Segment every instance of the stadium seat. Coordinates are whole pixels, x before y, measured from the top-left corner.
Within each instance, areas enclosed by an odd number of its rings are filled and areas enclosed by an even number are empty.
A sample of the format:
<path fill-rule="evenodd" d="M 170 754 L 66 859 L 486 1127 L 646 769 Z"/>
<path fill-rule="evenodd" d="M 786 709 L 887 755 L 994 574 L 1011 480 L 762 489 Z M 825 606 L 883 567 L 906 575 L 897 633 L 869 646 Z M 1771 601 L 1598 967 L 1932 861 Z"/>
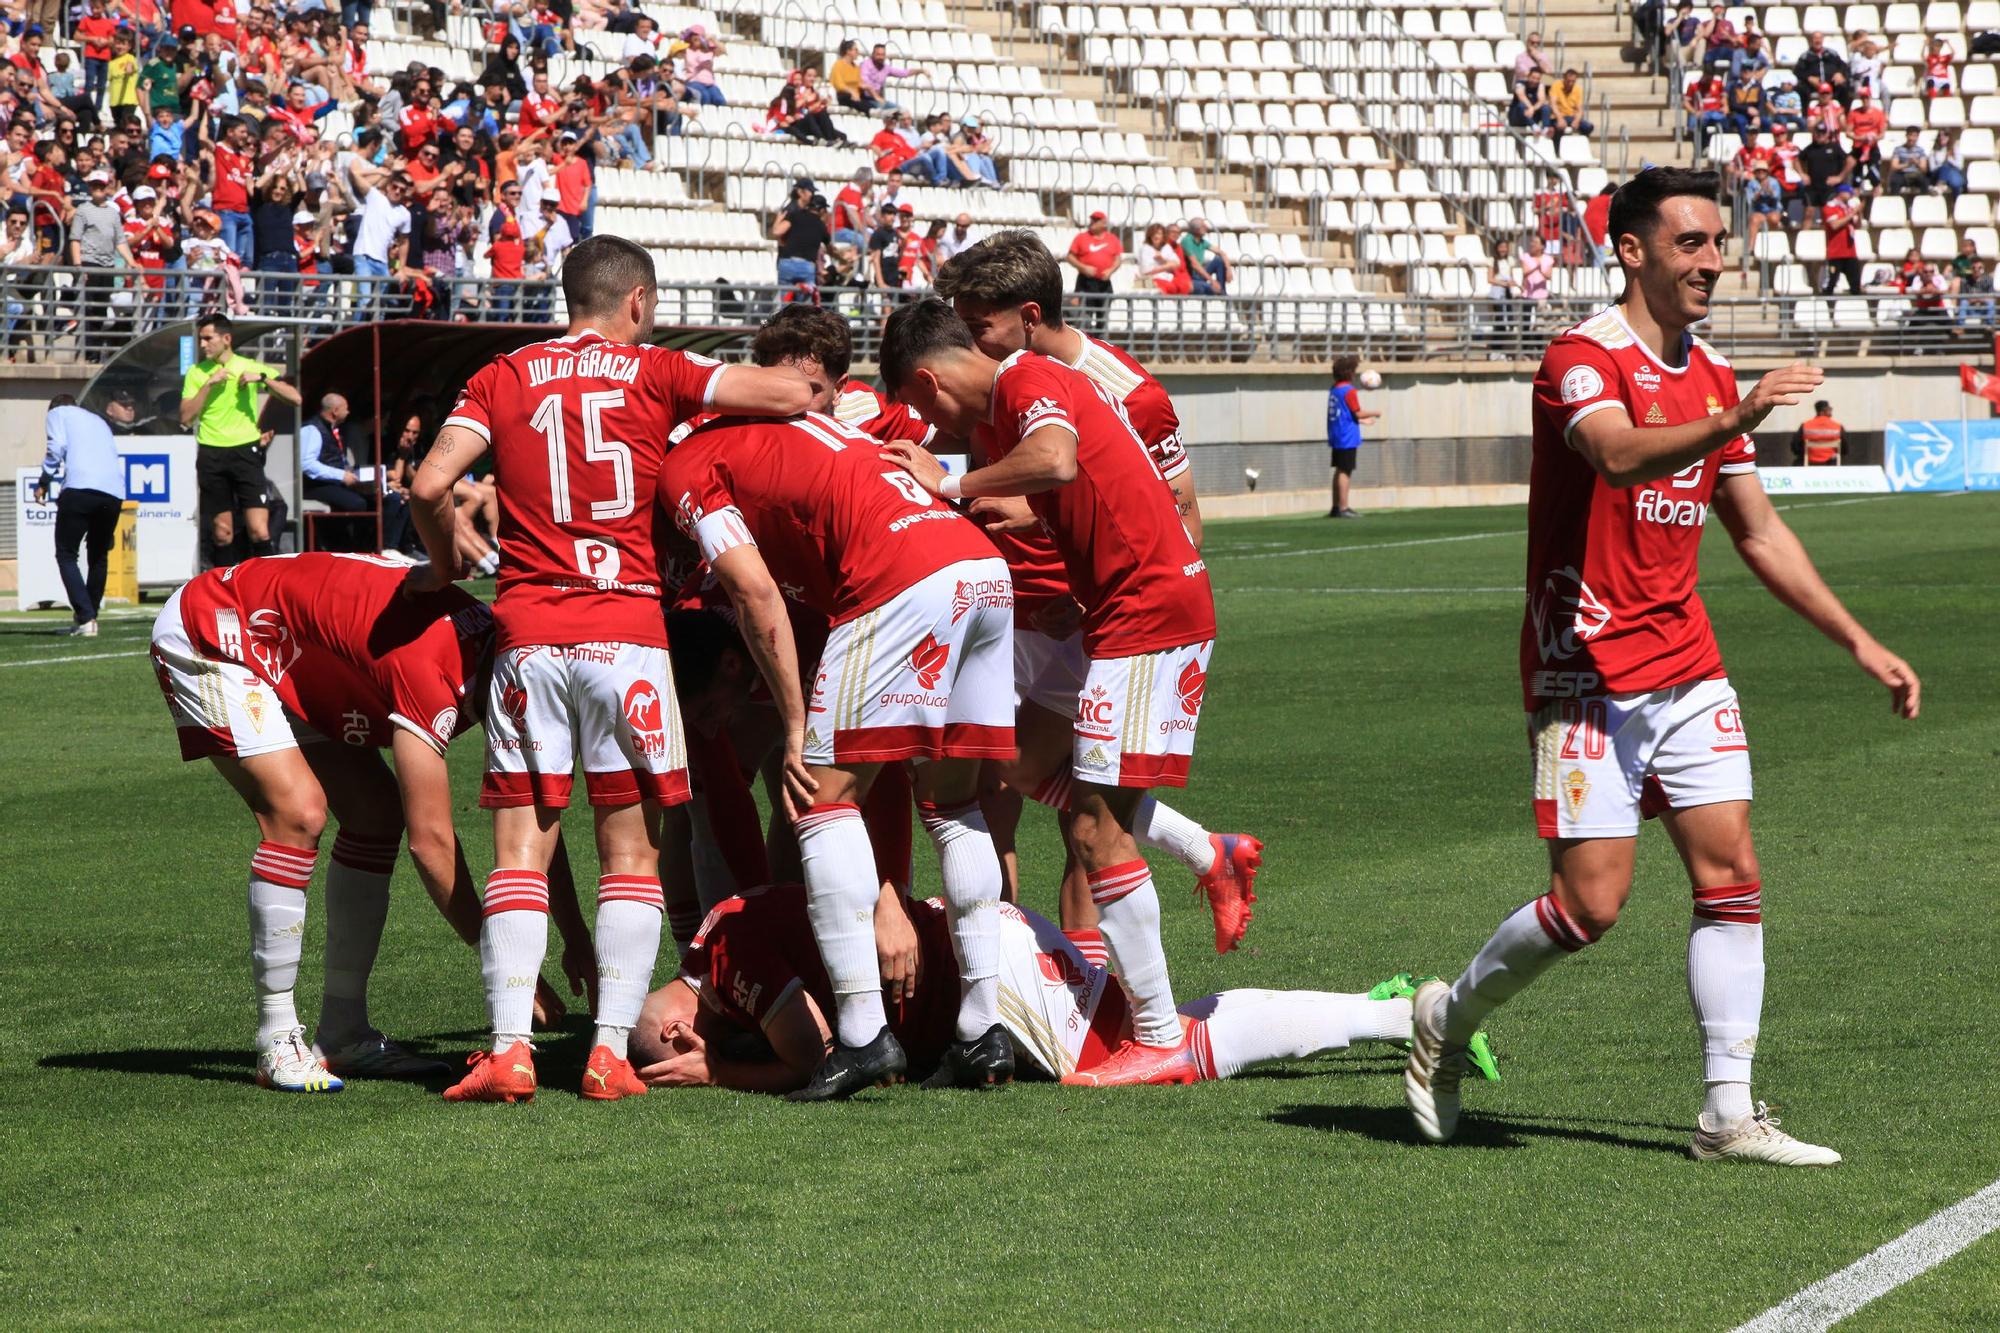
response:
<path fill-rule="evenodd" d="M 1815 228 L 1802 230 L 1793 238 L 1794 258 L 1803 263 L 1814 263 L 1823 262 L 1825 258 L 1825 232 Z"/>
<path fill-rule="evenodd" d="M 1877 228 L 1906 226 L 1909 220 L 1908 203 L 1902 196 L 1888 195 L 1878 195 L 1870 206 L 1868 220 L 1871 225 Z"/>
<path fill-rule="evenodd" d="M 1958 248 L 1957 233 L 1949 227 L 1932 227 L 1922 231 L 1919 249 L 1923 258 L 1935 261 L 1947 261 L 1956 255 Z"/>
<path fill-rule="evenodd" d="M 1915 228 L 1946 226 L 1950 220 L 1946 202 L 1943 197 L 1935 195 L 1920 195 L 1910 201 L 1908 220 L 1910 225 Z"/>

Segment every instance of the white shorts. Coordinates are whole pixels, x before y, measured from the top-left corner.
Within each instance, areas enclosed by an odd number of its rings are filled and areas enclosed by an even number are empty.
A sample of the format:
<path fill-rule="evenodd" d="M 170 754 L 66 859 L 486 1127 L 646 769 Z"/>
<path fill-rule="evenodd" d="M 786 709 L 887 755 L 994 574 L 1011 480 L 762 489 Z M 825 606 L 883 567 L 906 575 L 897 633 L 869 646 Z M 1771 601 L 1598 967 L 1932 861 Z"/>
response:
<path fill-rule="evenodd" d="M 1060 717 L 1073 717 L 1086 678 L 1089 664 L 1079 631 L 1062 638 L 1056 638 L 1018 622 L 1014 632 L 1014 668 L 1017 705 L 1035 704 Z"/>
<path fill-rule="evenodd" d="M 1090 963 L 1053 923 L 1004 902 L 1000 908 L 1000 988 L 998 1013 L 1018 1052 L 1054 1078 L 1096 1065 L 1121 1045 L 1129 1026 L 1128 1008 L 1123 989 L 1107 969 Z"/>
<path fill-rule="evenodd" d="M 810 693 L 804 759 L 816 765 L 875 763 L 908 759 L 983 758 L 1011 759 L 1014 755 L 1012 675 L 1008 654 L 1012 636 L 1012 584 L 1004 561 L 996 558 L 957 562 L 931 574 L 886 603 L 832 628 Z"/>
<path fill-rule="evenodd" d="M 184 762 L 214 756 L 246 758 L 298 747 L 302 739 L 317 739 L 317 733 L 298 735 L 274 688 L 244 665 L 201 656 L 191 643 L 182 618 L 182 590 L 176 590 L 161 610 L 153 628 L 150 651 L 159 684 L 175 724 Z"/>
<path fill-rule="evenodd" d="M 1642 820 L 1669 810 L 1753 798 L 1748 746 L 1736 694 L 1725 677 L 1655 691 L 1560 700 L 1542 706 L 1529 719 L 1533 762 L 1533 804 L 1538 834 L 1546 839 L 1635 836 Z"/>
<path fill-rule="evenodd" d="M 532 805 L 559 808 L 569 805 L 574 767 L 581 758 L 589 802 L 594 806 L 621 807 L 647 800 L 673 805 L 689 799 L 686 748 L 667 649 L 615 641 L 573 645 L 516 647 L 496 653 L 487 712 L 487 768 L 480 803 L 488 808 Z"/>
<path fill-rule="evenodd" d="M 1084 687 L 1077 697 L 1074 725 L 1073 778 L 1098 785 L 1141 788 L 1186 786 L 1213 640 L 1129 657 L 1090 660 Z"/>

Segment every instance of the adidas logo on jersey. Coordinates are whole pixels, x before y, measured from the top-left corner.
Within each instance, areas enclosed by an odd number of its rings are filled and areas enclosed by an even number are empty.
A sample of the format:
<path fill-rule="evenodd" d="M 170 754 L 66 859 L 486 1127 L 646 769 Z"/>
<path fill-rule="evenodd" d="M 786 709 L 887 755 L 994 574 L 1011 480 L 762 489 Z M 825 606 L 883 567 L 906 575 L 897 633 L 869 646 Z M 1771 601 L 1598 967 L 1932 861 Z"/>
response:
<path fill-rule="evenodd" d="M 1690 500 L 1674 500 L 1654 490 L 1647 489 L 1640 492 L 1633 503 L 1636 518 L 1668 526 L 1698 528 L 1705 525 L 1709 507 L 1706 503 Z"/>
<path fill-rule="evenodd" d="M 1644 417 L 1644 424 L 1651 425 L 1668 425 L 1668 420 L 1658 401 L 1652 403 Z"/>

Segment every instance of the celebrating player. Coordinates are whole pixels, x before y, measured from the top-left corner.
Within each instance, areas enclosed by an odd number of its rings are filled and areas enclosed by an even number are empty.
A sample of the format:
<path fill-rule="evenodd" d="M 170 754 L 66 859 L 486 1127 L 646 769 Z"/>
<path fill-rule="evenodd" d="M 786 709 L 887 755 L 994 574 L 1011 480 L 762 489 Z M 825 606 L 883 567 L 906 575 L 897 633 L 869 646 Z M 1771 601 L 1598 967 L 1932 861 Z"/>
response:
<path fill-rule="evenodd" d="M 967 325 L 980 352 L 999 362 L 1022 350 L 1048 356 L 1086 375 L 1118 403 L 1167 483 L 1192 541 L 1200 546 L 1201 518 L 1191 465 L 1172 403 L 1163 386 L 1124 351 L 1064 323 L 1062 269 L 1034 232 L 1008 230 L 959 253 L 939 271 L 935 287 Z M 972 504 L 1010 567 L 1016 584 L 1016 687 L 1022 703 L 1016 724 L 1020 756 L 1004 770 L 1010 789 L 1063 809 L 1069 792 L 1068 759 L 1086 659 L 1063 560 L 1040 522 L 1020 499 L 987 497 Z M 1137 842 L 1171 853 L 1192 871 L 1215 916 L 1217 951 L 1237 948 L 1250 919 L 1262 842 L 1246 834 L 1213 834 L 1149 794 L 1140 800 L 1131 828 Z M 1078 894 L 1073 876 L 1066 874 L 1062 921 L 1089 946 L 1097 916 L 1086 887 Z M 1018 816 L 1019 797 L 1014 795 L 1003 815 L 1008 834 Z"/>
<path fill-rule="evenodd" d="M 676 978 L 647 998 L 631 1044 L 642 1075 L 653 1086 L 720 1086 L 779 1093 L 802 1085 L 824 1057 L 833 993 L 812 943 L 804 891 L 797 885 L 774 885 L 729 898 L 707 917 Z M 1123 991 L 1106 968 L 1087 960 L 1057 926 L 1032 911 L 1004 904 L 999 911 L 1000 1018 L 1017 1058 L 1052 1078 L 1094 1085 L 1099 1068 L 1130 1036 L 1131 1022 Z M 1191 1037 L 1174 1061 L 1159 1066 L 1147 1082 L 1178 1085 L 1229 1077 L 1260 1064 L 1339 1051 L 1358 1041 L 1403 1041 L 1409 1036 L 1411 977 L 1403 973 L 1362 994 L 1237 988 L 1180 1007 Z M 913 902 L 885 891 L 882 909 L 908 919 L 922 954 L 917 983 L 904 1000 L 891 1003 L 891 1022 L 916 1068 L 942 1057 L 957 997 L 934 979 L 951 968 L 945 908 L 935 899 Z M 1471 1047 L 1483 1073 L 1498 1078 L 1482 1035 Z"/>
<path fill-rule="evenodd" d="M 625 1040 L 649 985 L 661 928 L 658 809 L 688 795 L 679 718 L 668 661 L 654 533 L 656 483 L 672 425 L 701 410 L 791 413 L 805 408 L 807 387 L 796 371 L 724 366 L 707 358 L 649 346 L 658 290 L 648 250 L 602 234 L 574 247 L 562 269 L 570 322 L 566 335 L 500 356 L 470 380 L 413 484 L 411 510 L 432 562 L 411 572 L 412 588 L 424 589 L 465 575 L 452 535 L 452 486 L 489 450 L 500 501 L 497 634 L 482 804 L 494 810 L 496 868 L 486 887 L 481 952 L 494 1046 L 446 1096 L 455 1101 L 525 1101 L 535 1090 L 525 977 L 536 975 L 546 948 L 549 902 L 547 874 L 578 760 L 594 814 L 600 865 L 596 943 L 599 982 L 596 1037 L 583 1079 L 584 1096 L 605 1101 L 644 1093 L 625 1058 Z"/>
<path fill-rule="evenodd" d="M 477 939 L 477 907 L 451 824 L 451 792 L 443 751 L 452 738 L 480 717 L 493 637 L 487 606 L 456 588 L 412 598 L 399 597 L 405 566 L 364 556 L 310 554 L 262 558 L 202 574 L 172 594 L 154 624 L 151 654 L 186 760 L 208 757 L 255 814 L 262 840 L 252 858 L 249 891 L 253 975 L 260 1002 L 258 1080 L 263 1086 L 298 1092 L 339 1091 L 343 1075 L 406 1076 L 444 1069 L 410 1054 L 372 1027 L 365 987 L 383 932 L 391 873 L 406 825 L 412 859 L 427 890 L 469 943 Z M 308 1048 L 293 1002 L 310 884 L 329 809 L 340 824 L 326 881 L 325 986 L 316 1043 Z M 393 778 L 378 753 L 393 752 Z"/>
<path fill-rule="evenodd" d="M 979 1086 L 1011 1078 L 1011 1055 L 997 1020 L 996 937 L 1001 870 L 975 798 L 980 762 L 1013 754 L 1010 648 L 1012 592 L 1004 564 L 978 529 L 880 456 L 881 441 L 814 413 L 791 420 L 713 421 L 690 434 L 667 458 L 661 491 L 735 606 L 746 645 L 772 693 L 784 725 L 783 794 L 794 820 L 816 938 L 836 1003 L 839 1040 L 797 1100 L 827 1100 L 903 1075 L 908 1061 L 884 1013 L 872 913 L 882 887 L 859 809 L 880 764 L 918 760 L 914 789 L 939 858 L 963 991 L 955 1034 L 931 1086 Z M 831 618 L 831 629 L 807 702 L 784 592 Z"/>
<path fill-rule="evenodd" d="M 1631 887 L 1639 822 L 1658 814 L 1686 865 L 1694 893 L 1687 979 L 1703 1043 L 1706 1095 L 1691 1149 L 1694 1157 L 1829 1167 L 1840 1155 L 1788 1135 L 1749 1094 L 1764 986 L 1760 871 L 1750 832 L 1751 777 L 1744 720 L 1695 586 L 1701 534 L 1712 504 L 1746 563 L 1777 598 L 1851 653 L 1862 670 L 1889 688 L 1895 713 L 1914 719 L 1920 706 L 1917 674 L 1871 637 L 1830 591 L 1759 485 L 1750 433 L 1775 407 L 1792 405 L 1821 382 L 1821 372 L 1800 364 L 1768 373 L 1740 403 L 1730 365 L 1688 329 L 1707 315 L 1726 240 L 1715 173 L 1655 167 L 1625 183 L 1611 201 L 1609 233 L 1625 276 L 1625 297 L 1553 341 L 1534 383 L 1527 606 L 1521 637 L 1521 667 L 1533 749 L 1533 810 L 1551 859 L 1550 890 L 1508 917 L 1453 986 L 1434 981 L 1419 989 L 1405 1096 L 1424 1137 L 1449 1140 L 1459 1117 L 1465 1042 L 1489 1014 L 1560 958 L 1598 940 L 1616 921 Z"/>
<path fill-rule="evenodd" d="M 883 455 L 901 462 L 922 485 L 947 499 L 1023 495 L 1050 532 L 1083 612 L 1082 634 L 1089 661 L 1076 705 L 1068 834 L 1087 875 L 1107 945 L 1134 1003 L 1134 1036 L 1099 1072 L 1101 1082 L 1139 1082 L 1179 1056 L 1187 1040 L 1175 1008 L 1160 938 L 1158 896 L 1130 831 L 1146 788 L 1185 785 L 1216 630 L 1209 578 L 1151 456 L 1114 400 L 1091 379 L 1047 357 L 1020 351 L 999 362 L 979 351 L 963 321 L 940 301 L 928 298 L 899 308 L 888 320 L 881 357 L 886 387 L 943 430 L 975 439 L 988 463 L 961 476 L 948 475 L 930 453 L 910 444 L 890 445 Z"/>

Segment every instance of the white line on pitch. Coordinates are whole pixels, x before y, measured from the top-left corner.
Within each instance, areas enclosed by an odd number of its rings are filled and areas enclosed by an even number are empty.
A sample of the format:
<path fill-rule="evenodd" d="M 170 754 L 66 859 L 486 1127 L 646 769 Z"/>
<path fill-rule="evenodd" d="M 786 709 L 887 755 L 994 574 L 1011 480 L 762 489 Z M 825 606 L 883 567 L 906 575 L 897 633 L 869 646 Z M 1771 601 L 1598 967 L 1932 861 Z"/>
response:
<path fill-rule="evenodd" d="M 1897 495 L 1873 495 L 1861 497 L 1833 500 L 1810 500 L 1774 505 L 1776 510 L 1810 509 L 1867 503 L 1899 498 Z"/>
<path fill-rule="evenodd" d="M 1854 1263 L 1808 1287 L 1740 1327 L 1734 1333 L 1820 1333 L 1880 1297 L 1922 1275 L 2000 1227 L 2000 1180 L 1924 1221 Z"/>
<path fill-rule="evenodd" d="M 73 662 L 91 661 L 147 655 L 149 650 L 137 649 L 126 651 L 82 654 L 15 661 L 0 661 L 0 669 L 26 667 Z"/>
<path fill-rule="evenodd" d="M 1375 543 L 1349 544 L 1268 552 L 1239 556 L 1219 557 L 1219 564 L 1225 567 L 1238 562 L 1314 554 L 1349 552 L 1362 552 L 1462 542 L 1495 537 L 1523 535 L 1523 529 L 1517 528 L 1448 536 Z"/>
<path fill-rule="evenodd" d="M 1399 595 L 1507 594 L 1518 597 L 1524 595 L 1520 585 L 1501 587 L 1319 587 L 1229 586 L 1218 588 L 1217 593 L 1341 595 Z"/>

